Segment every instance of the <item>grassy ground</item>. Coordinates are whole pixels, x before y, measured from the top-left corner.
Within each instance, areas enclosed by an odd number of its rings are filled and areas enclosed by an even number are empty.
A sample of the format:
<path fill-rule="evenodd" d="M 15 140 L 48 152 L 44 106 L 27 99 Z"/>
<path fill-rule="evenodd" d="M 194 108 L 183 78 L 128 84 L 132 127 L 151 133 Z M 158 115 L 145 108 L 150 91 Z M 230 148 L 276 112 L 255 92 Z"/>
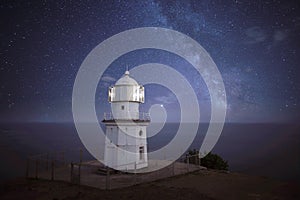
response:
<path fill-rule="evenodd" d="M 120 189 L 108 190 L 102 190 L 90 187 L 74 185 L 63 182 L 27 179 L 19 179 L 11 181 L 1 185 L 0 198 L 2 200 L 22 199 L 69 200 L 87 200 L 100 199 L 149 200 L 170 199 L 174 200 L 181 199 L 195 199 L 199 200 L 204 199 L 251 199 L 255 200 L 262 199 L 300 199 L 300 185 L 297 183 L 283 182 L 266 178 L 235 173 L 224 173 L 216 171 L 204 170 L 161 180 Z"/>

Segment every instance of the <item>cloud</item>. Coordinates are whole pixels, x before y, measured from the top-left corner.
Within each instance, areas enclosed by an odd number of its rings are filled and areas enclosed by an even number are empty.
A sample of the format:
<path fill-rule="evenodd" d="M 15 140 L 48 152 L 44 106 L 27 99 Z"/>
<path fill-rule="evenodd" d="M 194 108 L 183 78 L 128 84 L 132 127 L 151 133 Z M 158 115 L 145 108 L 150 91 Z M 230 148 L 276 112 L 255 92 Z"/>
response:
<path fill-rule="evenodd" d="M 247 37 L 245 43 L 252 44 L 254 44 L 262 42 L 266 40 L 266 34 L 264 30 L 259 27 L 255 26 L 256 27 L 251 27 L 245 30 L 245 33 Z"/>
<path fill-rule="evenodd" d="M 101 79 L 101 81 L 109 83 L 114 82 L 117 80 L 113 77 L 106 75 L 107 76 L 103 76 Z"/>

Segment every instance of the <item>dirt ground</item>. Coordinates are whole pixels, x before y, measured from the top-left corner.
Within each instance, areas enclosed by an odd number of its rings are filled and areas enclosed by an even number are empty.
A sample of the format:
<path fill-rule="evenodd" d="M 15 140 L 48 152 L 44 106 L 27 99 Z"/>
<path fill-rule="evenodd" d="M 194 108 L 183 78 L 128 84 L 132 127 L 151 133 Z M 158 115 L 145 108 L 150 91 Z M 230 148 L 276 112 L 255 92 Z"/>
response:
<path fill-rule="evenodd" d="M 174 200 L 185 199 L 195 199 L 199 200 L 214 199 L 250 199 L 254 200 L 265 199 L 300 199 L 300 187 L 299 183 L 283 182 L 263 177 L 252 176 L 236 173 L 226 173 L 217 171 L 205 170 L 200 171 L 165 179 L 149 183 L 142 184 L 120 189 L 106 190 L 102 190 L 86 186 L 79 186 L 64 182 L 40 180 L 26 179 L 21 178 L 7 182 L 1 185 L 0 196 L 0 200 L 29 199 L 54 200 L 75 200 L 112 199 L 135 200 L 148 200 L 170 199 Z"/>

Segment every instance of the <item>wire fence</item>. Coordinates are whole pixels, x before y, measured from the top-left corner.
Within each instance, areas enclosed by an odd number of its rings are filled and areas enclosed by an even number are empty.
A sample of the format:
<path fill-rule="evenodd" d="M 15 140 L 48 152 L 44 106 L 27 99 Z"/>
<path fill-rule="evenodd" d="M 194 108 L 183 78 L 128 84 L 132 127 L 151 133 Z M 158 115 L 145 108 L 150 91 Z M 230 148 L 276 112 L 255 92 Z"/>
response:
<path fill-rule="evenodd" d="M 126 172 L 113 170 L 107 167 L 100 162 L 96 160 L 83 161 L 83 151 L 79 150 L 77 153 L 75 152 L 76 157 L 75 162 L 70 160 L 65 151 L 57 152 L 50 154 L 42 154 L 31 156 L 27 159 L 26 176 L 28 178 L 55 180 L 65 181 L 74 184 L 85 185 L 102 189 L 109 189 L 126 187 L 142 183 L 149 182 L 165 178 L 187 173 L 203 169 L 200 165 L 200 160 L 197 155 L 185 155 L 183 156 L 175 162 L 167 161 L 149 161 L 153 165 L 157 165 L 161 162 L 169 162 L 167 167 L 151 172 L 143 173 L 137 173 L 135 170 Z M 73 153 L 73 160 L 74 160 L 74 150 Z"/>

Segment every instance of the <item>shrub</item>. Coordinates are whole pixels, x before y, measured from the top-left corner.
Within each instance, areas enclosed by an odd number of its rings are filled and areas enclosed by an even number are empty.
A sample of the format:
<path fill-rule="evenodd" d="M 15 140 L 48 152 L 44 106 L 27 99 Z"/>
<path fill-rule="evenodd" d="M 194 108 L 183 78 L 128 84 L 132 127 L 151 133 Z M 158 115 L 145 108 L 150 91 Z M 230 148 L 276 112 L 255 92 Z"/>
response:
<path fill-rule="evenodd" d="M 228 162 L 222 159 L 219 155 L 211 153 L 209 153 L 203 158 L 201 158 L 201 165 L 211 169 L 224 170 L 228 170 Z"/>
<path fill-rule="evenodd" d="M 203 166 L 211 169 L 224 170 L 228 170 L 228 162 L 222 159 L 219 155 L 211 153 L 208 153 L 206 156 L 200 159 L 201 166 Z M 187 162 L 194 164 L 199 164 L 199 151 L 195 149 L 191 150 L 190 149 L 188 153 L 186 156 L 185 162 L 189 161 Z"/>

